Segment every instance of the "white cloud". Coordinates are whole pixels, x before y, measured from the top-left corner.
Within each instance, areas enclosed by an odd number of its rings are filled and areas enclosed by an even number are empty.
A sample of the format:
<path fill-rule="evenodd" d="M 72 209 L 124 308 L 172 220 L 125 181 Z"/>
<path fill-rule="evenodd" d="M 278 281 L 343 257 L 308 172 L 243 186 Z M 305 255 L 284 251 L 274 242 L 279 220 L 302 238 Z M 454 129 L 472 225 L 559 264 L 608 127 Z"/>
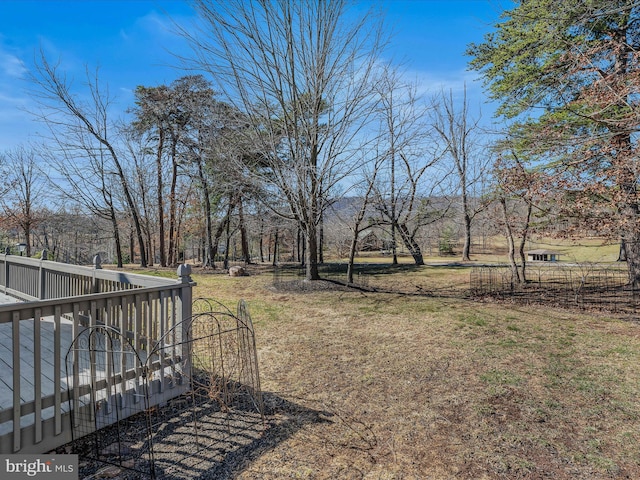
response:
<path fill-rule="evenodd" d="M 466 98 L 472 115 L 480 116 L 489 123 L 498 105 L 489 99 L 484 90 L 482 80 L 478 73 L 464 69 L 449 71 L 430 72 L 415 70 L 406 70 L 403 74 L 406 79 L 416 84 L 416 93 L 423 98 L 428 99 L 443 93 L 447 95 L 451 92 L 454 100 L 459 105 L 462 101 L 466 90 Z"/>
<path fill-rule="evenodd" d="M 25 141 L 33 130 L 32 118 L 26 111 L 31 99 L 24 93 L 29 70 L 24 61 L 14 52 L 1 42 L 2 38 L 0 38 L 0 151 Z"/>
<path fill-rule="evenodd" d="M 28 70 L 24 63 L 21 59 L 14 55 L 6 51 L 0 50 L 0 76 L 3 77 L 18 78 L 22 78 L 26 74 Z"/>
<path fill-rule="evenodd" d="M 169 33 L 171 30 L 172 24 L 170 20 L 165 16 L 163 16 L 154 11 L 153 11 L 140 18 L 137 23 L 144 29 L 150 32 L 157 33 Z"/>
<path fill-rule="evenodd" d="M 26 99 L 18 97 L 14 94 L 8 94 L 2 91 L 6 89 L 4 88 L 0 84 L 0 105 L 14 105 L 19 106 L 24 104 Z"/>
<path fill-rule="evenodd" d="M 175 36 L 175 27 L 173 21 L 167 16 L 155 11 L 152 11 L 136 19 L 130 29 L 120 31 L 121 38 L 126 41 L 137 41 L 142 37 L 155 42 Z"/>
<path fill-rule="evenodd" d="M 0 97 L 0 151 L 8 149 L 21 143 L 26 143 L 34 134 L 36 130 L 36 126 L 31 116 L 21 108 L 23 106 L 16 104 L 19 102 L 5 102 Z"/>
<path fill-rule="evenodd" d="M 406 78 L 415 82 L 418 93 L 426 95 L 437 94 L 443 91 L 447 92 L 451 90 L 454 95 L 462 93 L 466 87 L 468 95 L 478 96 L 483 95 L 482 90 L 482 86 L 477 73 L 465 70 L 446 72 L 429 72 L 417 70 L 409 70 L 404 73 Z"/>

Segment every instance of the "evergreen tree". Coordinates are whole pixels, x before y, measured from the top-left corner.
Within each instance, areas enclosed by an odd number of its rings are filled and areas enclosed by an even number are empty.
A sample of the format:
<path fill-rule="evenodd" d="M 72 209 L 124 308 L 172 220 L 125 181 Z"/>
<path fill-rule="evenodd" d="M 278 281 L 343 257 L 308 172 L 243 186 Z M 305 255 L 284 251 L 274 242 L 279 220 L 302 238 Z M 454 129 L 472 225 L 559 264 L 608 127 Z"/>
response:
<path fill-rule="evenodd" d="M 498 114 L 513 121 L 510 132 L 518 150 L 526 154 L 533 166 L 550 174 L 546 189 L 557 192 L 558 211 L 568 223 L 570 232 L 591 232 L 622 238 L 626 248 L 630 279 L 633 285 L 640 286 L 640 196 L 638 192 L 638 145 L 636 132 L 639 125 L 638 94 L 640 90 L 640 2 L 625 0 L 569 0 L 561 2 L 546 0 L 519 1 L 516 7 L 504 13 L 494 32 L 487 35 L 483 43 L 471 45 L 467 53 L 473 56 L 471 67 L 481 72 L 492 98 L 501 102 Z"/>

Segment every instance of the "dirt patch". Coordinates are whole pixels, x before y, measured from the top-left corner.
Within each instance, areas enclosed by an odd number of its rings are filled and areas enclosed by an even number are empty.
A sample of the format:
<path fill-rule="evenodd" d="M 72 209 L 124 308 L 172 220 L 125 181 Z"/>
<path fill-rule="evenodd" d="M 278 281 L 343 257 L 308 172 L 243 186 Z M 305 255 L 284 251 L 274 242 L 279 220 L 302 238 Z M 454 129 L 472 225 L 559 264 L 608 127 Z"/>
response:
<path fill-rule="evenodd" d="M 271 289 L 278 292 L 284 292 L 299 293 L 312 292 L 335 291 L 347 291 L 354 288 L 337 282 L 325 280 L 316 280 L 312 281 L 302 280 L 290 280 L 286 281 L 276 282 L 271 285 Z"/>

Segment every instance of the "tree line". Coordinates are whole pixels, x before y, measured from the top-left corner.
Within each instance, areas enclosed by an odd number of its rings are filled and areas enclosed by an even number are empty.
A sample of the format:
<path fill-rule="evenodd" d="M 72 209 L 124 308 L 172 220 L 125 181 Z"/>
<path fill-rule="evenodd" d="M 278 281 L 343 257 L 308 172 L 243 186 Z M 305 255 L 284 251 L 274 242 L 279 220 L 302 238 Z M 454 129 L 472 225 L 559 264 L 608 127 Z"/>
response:
<path fill-rule="evenodd" d="M 34 233 L 43 242 L 42 226 L 48 214 L 87 219 L 111 242 L 116 263 L 175 265 L 184 259 L 185 249 L 192 248 L 204 267 L 214 267 L 218 258 L 252 261 L 252 252 L 269 261 L 285 238 L 290 258 L 305 264 L 307 280 L 318 279 L 327 237 L 339 228 L 348 234 L 341 241 L 350 266 L 364 239 L 377 230 L 394 262 L 401 244 L 418 265 L 423 263 L 426 232 L 438 229 L 440 241 L 451 235 L 461 239 L 463 260 L 471 259 L 473 236 L 490 224 L 506 236 L 514 275 L 525 282 L 524 244 L 531 231 L 550 231 L 562 235 L 603 235 L 622 241 L 632 283 L 640 283 L 639 206 L 636 163 L 638 4 L 630 1 L 565 2 L 561 7 L 546 0 L 529 0 L 504 13 L 484 42 L 469 46 L 470 67 L 480 72 L 493 99 L 502 103 L 497 113 L 505 127 L 488 132 L 472 112 L 466 94 L 443 90 L 425 98 L 396 65 L 382 60 L 388 39 L 381 18 L 373 11 L 360 15 L 348 10 L 348 1 L 230 1 L 221 3 L 198 0 L 192 3 L 200 20 L 194 25 L 178 27 L 192 49 L 186 66 L 201 73 L 182 76 L 168 85 L 138 86 L 126 122 L 114 120 L 108 88 L 100 82 L 99 72 L 87 69 L 84 89 L 77 90 L 58 66 L 41 53 L 32 74 L 32 97 L 39 102 L 36 114 L 49 131 L 45 143 L 4 152 L 1 157 L 7 187 L 0 193 L 6 227 L 19 231 L 30 249 Z"/>

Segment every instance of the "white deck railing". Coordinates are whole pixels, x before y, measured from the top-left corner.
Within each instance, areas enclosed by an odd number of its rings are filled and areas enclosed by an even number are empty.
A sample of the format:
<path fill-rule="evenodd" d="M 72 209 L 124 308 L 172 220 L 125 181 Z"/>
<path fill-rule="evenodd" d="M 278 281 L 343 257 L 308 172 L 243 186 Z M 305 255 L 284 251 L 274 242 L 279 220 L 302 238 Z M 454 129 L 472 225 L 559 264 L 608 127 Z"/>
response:
<path fill-rule="evenodd" d="M 68 397 L 69 385 L 87 390 L 79 381 L 77 369 L 70 377 L 66 374 L 65 359 L 70 345 L 82 330 L 97 325 L 103 325 L 121 333 L 137 349 L 148 350 L 174 326 L 191 318 L 192 286 L 189 266 L 183 265 L 178 268 L 178 280 L 101 269 L 99 263 L 94 268 L 69 265 L 9 255 L 0 255 L 0 292 L 16 298 L 20 303 L 0 305 L 0 453 L 44 453 L 72 440 Z M 187 386 L 178 386 L 160 374 L 156 376 L 156 386 L 151 388 L 150 405 L 155 405 L 182 393 Z M 113 372 L 107 382 L 130 380 L 128 372 Z M 162 372 L 164 359 L 154 362 Z M 124 405 L 126 400 L 121 399 L 115 404 Z M 127 414 L 136 413 L 130 407 Z"/>

